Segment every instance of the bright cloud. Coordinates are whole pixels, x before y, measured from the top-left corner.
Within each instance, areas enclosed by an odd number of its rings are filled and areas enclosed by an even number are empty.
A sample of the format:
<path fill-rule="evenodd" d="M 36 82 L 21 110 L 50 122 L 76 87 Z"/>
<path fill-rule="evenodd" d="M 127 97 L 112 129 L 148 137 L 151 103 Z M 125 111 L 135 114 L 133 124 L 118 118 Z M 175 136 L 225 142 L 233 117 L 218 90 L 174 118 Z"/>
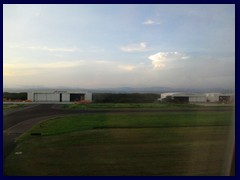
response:
<path fill-rule="evenodd" d="M 148 25 L 153 25 L 160 24 L 160 22 L 157 22 L 153 20 L 149 19 L 145 21 L 141 24 Z"/>
<path fill-rule="evenodd" d="M 152 60 L 152 64 L 154 67 L 155 68 L 161 68 L 165 67 L 165 63 L 163 63 L 159 60 Z"/>
<path fill-rule="evenodd" d="M 48 63 L 17 63 L 11 64 L 5 63 L 4 66 L 4 72 L 6 69 L 17 70 L 15 69 L 22 70 L 26 69 L 45 68 L 43 69 L 52 68 L 69 68 L 78 66 L 83 65 L 85 61 L 76 61 L 72 62 L 62 61 L 58 61 L 60 62 Z"/>
<path fill-rule="evenodd" d="M 39 17 L 40 16 L 40 12 L 36 12 L 34 15 L 37 17 Z"/>
<path fill-rule="evenodd" d="M 167 62 L 174 60 L 176 60 L 183 59 L 181 60 L 187 59 L 190 57 L 185 55 L 185 54 L 177 52 L 159 52 L 159 53 L 152 55 L 148 57 L 152 62 L 153 67 L 157 69 L 157 68 L 161 68 L 165 67 Z"/>
<path fill-rule="evenodd" d="M 3 76 L 7 77 L 15 75 L 13 74 L 15 73 L 5 70 L 4 70 L 3 75 Z"/>
<path fill-rule="evenodd" d="M 132 44 L 125 46 L 121 47 L 121 50 L 125 52 L 136 52 L 149 50 L 147 48 L 147 46 L 145 42 L 142 42 L 138 44 Z"/>
<path fill-rule="evenodd" d="M 16 48 L 24 48 L 34 50 L 46 51 L 55 52 L 73 52 L 77 50 L 77 48 L 54 48 L 46 46 L 24 46 L 16 44 L 14 44 L 7 47 L 15 49 Z"/>
<path fill-rule="evenodd" d="M 189 59 L 191 57 L 187 56 L 184 56 L 180 58 L 184 60 L 186 59 Z"/>
<path fill-rule="evenodd" d="M 152 20 L 147 20 L 143 22 L 143 24 L 150 25 L 156 23 Z"/>
<path fill-rule="evenodd" d="M 44 51 L 55 52 L 73 52 L 77 50 L 77 48 L 54 48 L 46 46 L 25 46 L 17 44 L 12 44 L 14 45 L 10 45 L 9 48 L 21 48 L 25 49 L 38 50 Z"/>
<path fill-rule="evenodd" d="M 132 65 L 119 65 L 118 68 L 122 70 L 129 71 L 133 71 L 136 67 Z"/>
<path fill-rule="evenodd" d="M 26 48 L 29 48 L 27 49 L 38 50 L 44 50 L 52 52 L 72 52 L 76 51 L 76 48 L 52 48 L 45 46 L 30 46 Z"/>
<path fill-rule="evenodd" d="M 111 61 L 99 60 L 95 60 L 97 61 L 93 61 L 97 64 L 112 64 L 112 62 Z"/>

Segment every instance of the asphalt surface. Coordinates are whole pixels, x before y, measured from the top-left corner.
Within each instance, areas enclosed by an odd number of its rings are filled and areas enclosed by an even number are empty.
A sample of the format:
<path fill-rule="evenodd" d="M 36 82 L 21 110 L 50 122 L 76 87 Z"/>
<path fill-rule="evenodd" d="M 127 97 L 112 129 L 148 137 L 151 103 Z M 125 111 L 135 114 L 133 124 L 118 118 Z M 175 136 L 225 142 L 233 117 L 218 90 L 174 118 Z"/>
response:
<path fill-rule="evenodd" d="M 20 109 L 15 111 L 4 114 L 3 121 L 3 155 L 4 159 L 9 155 L 14 148 L 16 144 L 15 139 L 20 135 L 25 132 L 29 129 L 34 125 L 43 120 L 51 117 L 77 113 L 77 112 L 66 111 L 64 110 L 51 108 L 54 106 L 50 104 L 42 104 L 40 105 L 34 105 L 27 108 Z"/>
<path fill-rule="evenodd" d="M 140 112 L 178 112 L 201 111 L 231 111 L 231 108 L 222 108 L 220 109 L 216 108 L 204 109 L 206 108 L 200 109 L 170 109 L 172 110 L 166 109 L 130 109 L 102 110 L 73 110 L 61 109 L 61 105 L 55 104 L 41 104 L 37 105 L 33 105 L 29 107 L 17 110 L 9 113 L 5 113 L 3 119 L 3 155 L 4 159 L 9 155 L 16 145 L 15 139 L 36 124 L 43 120 L 53 117 L 73 114 L 102 113 L 118 113 L 125 112 L 123 113 L 129 112 L 127 113 Z"/>

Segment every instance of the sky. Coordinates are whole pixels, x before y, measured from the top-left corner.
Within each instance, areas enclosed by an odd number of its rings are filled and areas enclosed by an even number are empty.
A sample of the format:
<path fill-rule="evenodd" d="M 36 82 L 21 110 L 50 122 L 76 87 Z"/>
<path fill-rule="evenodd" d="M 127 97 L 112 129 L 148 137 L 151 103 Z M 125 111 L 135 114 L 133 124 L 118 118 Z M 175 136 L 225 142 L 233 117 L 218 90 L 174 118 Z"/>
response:
<path fill-rule="evenodd" d="M 145 4 L 107 5 L 92 5 L 88 4 L 70 5 L 31 5 L 21 4 L 17 5 L 9 4 L 3 4 L 3 88 L 51 87 L 102 88 L 129 87 L 160 87 L 183 88 L 235 88 L 235 5 L 227 4 L 185 5 L 158 4 L 149 5 Z"/>

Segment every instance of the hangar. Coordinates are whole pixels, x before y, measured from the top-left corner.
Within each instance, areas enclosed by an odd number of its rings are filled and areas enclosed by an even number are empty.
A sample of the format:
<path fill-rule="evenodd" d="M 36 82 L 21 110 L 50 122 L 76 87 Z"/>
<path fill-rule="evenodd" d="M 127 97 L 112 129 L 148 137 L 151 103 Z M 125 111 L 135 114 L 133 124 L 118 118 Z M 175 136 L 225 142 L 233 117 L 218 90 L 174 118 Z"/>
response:
<path fill-rule="evenodd" d="M 233 93 L 224 94 L 220 93 L 207 93 L 205 94 L 207 98 L 207 102 L 213 102 L 226 103 L 230 103 L 234 102 L 235 96 Z"/>
<path fill-rule="evenodd" d="M 172 93 L 163 93 L 161 94 L 161 98 L 158 100 L 163 101 L 166 99 L 169 99 L 174 101 L 177 102 L 186 102 L 186 103 L 190 102 L 195 103 L 206 102 L 206 100 L 207 100 L 205 95 L 197 93 L 187 93 L 176 92 Z"/>
<path fill-rule="evenodd" d="M 170 93 L 163 93 L 161 94 L 161 98 L 157 99 L 160 101 L 168 101 L 190 103 L 204 103 L 208 102 L 213 103 L 233 103 L 235 98 L 234 94 L 215 93 L 207 93 L 203 94 L 197 93 L 187 93 L 177 92 L 174 92 Z"/>
<path fill-rule="evenodd" d="M 72 91 L 62 90 L 46 90 L 44 91 L 40 91 L 28 92 L 28 100 L 35 102 L 73 102 L 77 101 L 84 100 L 92 101 L 92 93 L 84 91 L 78 91 L 70 90 Z"/>

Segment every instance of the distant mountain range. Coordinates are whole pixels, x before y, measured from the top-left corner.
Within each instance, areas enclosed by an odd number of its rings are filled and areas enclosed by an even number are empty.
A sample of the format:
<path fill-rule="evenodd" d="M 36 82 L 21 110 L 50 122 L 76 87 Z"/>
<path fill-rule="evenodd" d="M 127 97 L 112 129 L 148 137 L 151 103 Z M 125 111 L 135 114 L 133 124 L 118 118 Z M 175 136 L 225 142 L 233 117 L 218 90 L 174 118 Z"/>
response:
<path fill-rule="evenodd" d="M 79 88 L 59 87 L 54 88 L 42 87 L 34 87 L 32 88 L 3 88 L 3 92 L 23 92 L 36 91 L 47 90 L 45 89 L 52 90 L 50 89 L 55 90 L 80 90 L 89 91 L 95 93 L 158 93 L 156 94 L 167 92 L 184 92 L 203 93 L 211 92 L 228 93 L 232 93 L 235 91 L 231 89 L 217 88 L 179 88 L 159 87 L 142 87 L 138 88 L 132 87 L 126 87 L 112 88 L 108 88 L 88 89 Z"/>

